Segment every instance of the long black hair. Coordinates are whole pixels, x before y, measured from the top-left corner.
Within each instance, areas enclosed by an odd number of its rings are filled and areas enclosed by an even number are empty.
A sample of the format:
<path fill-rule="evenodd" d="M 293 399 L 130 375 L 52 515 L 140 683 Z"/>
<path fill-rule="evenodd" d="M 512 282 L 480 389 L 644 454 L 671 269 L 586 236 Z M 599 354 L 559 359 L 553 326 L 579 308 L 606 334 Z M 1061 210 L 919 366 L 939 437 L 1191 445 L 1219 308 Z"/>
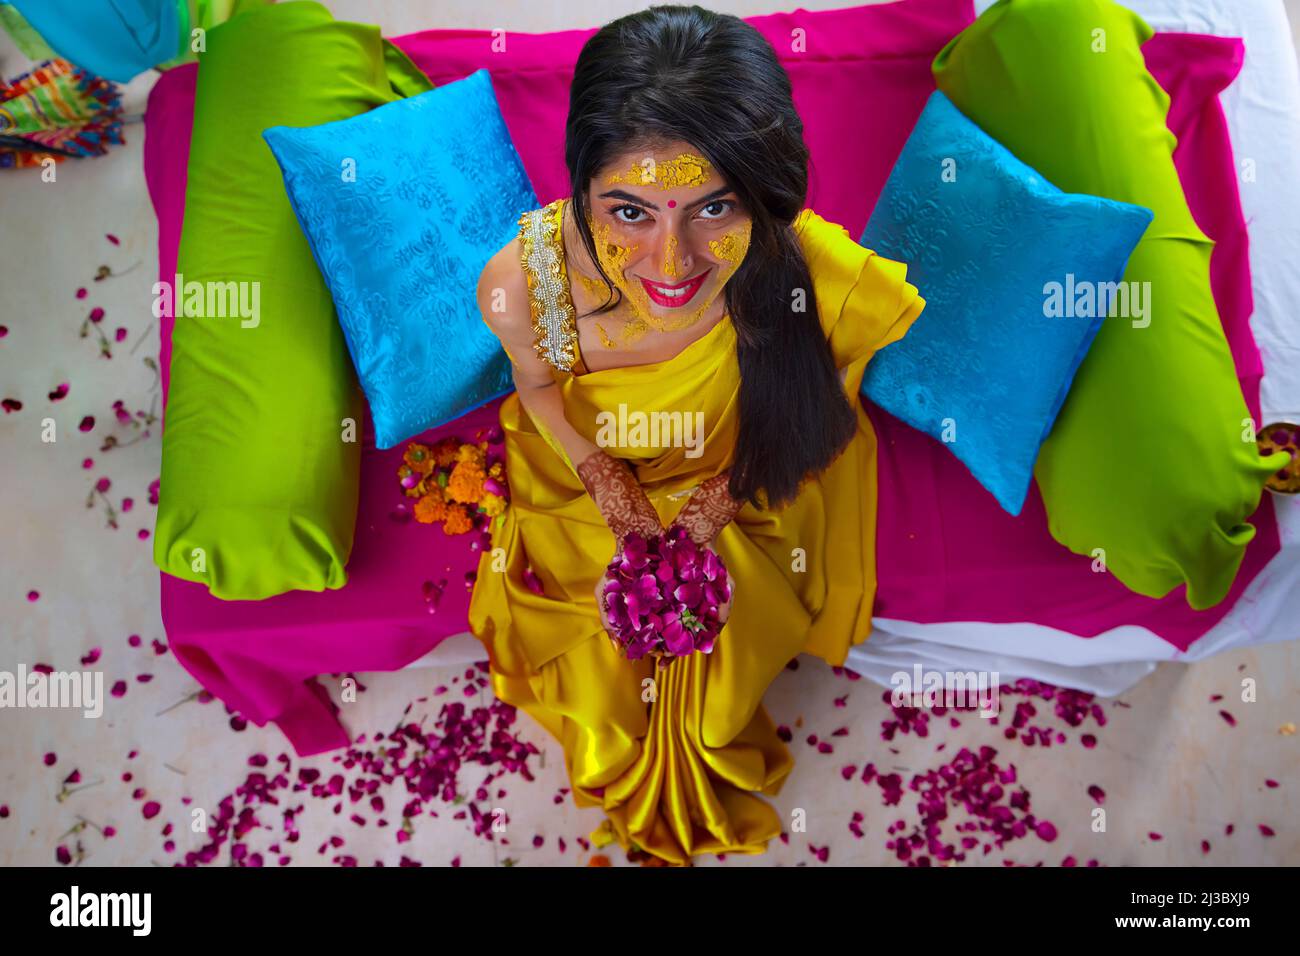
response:
<path fill-rule="evenodd" d="M 597 171 L 628 150 L 680 140 L 690 143 L 723 175 L 752 219 L 750 246 L 743 261 L 724 287 L 725 303 L 737 332 L 737 354 L 741 378 L 737 443 L 728 487 L 732 497 L 772 508 L 794 499 L 805 476 L 825 469 L 851 439 L 856 423 L 819 321 L 811 276 L 791 224 L 806 203 L 808 155 L 788 76 L 766 39 L 741 19 L 690 5 L 659 5 L 609 22 L 586 42 L 575 66 L 566 130 L 565 157 L 571 177 L 575 226 L 612 295 L 595 314 L 615 309 L 622 298 L 600 266 L 588 223 L 587 187 Z"/>

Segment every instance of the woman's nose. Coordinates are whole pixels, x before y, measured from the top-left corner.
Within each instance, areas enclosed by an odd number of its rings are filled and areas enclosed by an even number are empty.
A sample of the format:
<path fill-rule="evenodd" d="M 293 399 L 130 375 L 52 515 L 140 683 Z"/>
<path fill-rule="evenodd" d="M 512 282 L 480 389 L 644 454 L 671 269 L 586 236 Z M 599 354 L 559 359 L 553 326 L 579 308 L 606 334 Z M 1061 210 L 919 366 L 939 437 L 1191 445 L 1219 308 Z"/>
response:
<path fill-rule="evenodd" d="M 670 230 L 663 240 L 660 252 L 660 265 L 659 270 L 669 284 L 679 282 L 691 273 L 692 259 L 687 248 L 681 243 L 679 234 L 675 231 Z"/>

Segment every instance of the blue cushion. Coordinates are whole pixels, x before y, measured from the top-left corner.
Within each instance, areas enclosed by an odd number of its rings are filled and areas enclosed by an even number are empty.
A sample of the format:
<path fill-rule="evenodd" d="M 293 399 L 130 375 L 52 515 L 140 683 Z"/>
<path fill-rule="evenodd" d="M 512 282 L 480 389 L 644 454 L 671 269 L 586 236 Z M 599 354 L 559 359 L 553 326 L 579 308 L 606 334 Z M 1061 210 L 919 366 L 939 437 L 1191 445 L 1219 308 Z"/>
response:
<path fill-rule="evenodd" d="M 517 234 L 517 217 L 539 205 L 501 115 L 487 70 L 480 69 L 466 78 L 351 118 L 307 128 L 270 127 L 263 134 L 282 170 L 288 196 L 330 290 L 357 374 L 370 405 L 377 447 L 388 448 L 504 394 L 513 387 L 509 360 L 478 312 L 476 286 L 485 262 Z"/>
<path fill-rule="evenodd" d="M 1107 283 L 1120 283 L 1129 257 L 1154 215 L 1143 207 L 1059 190 L 967 119 L 941 92 L 932 93 L 892 172 L 863 235 L 860 244 L 908 265 L 908 277 L 926 298 L 926 309 L 905 338 L 882 349 L 867 366 L 862 390 L 872 401 L 899 419 L 945 443 L 1008 513 L 1021 513 L 1040 446 L 1049 433 L 1078 369 L 1107 313 L 1105 300 L 1122 300 Z"/>
<path fill-rule="evenodd" d="M 97 75 L 119 83 L 128 83 L 141 72 L 190 51 L 190 16 L 188 4 L 174 0 L 100 0 L 91 4 L 81 0 L 8 0 L 33 30 L 63 58 Z"/>

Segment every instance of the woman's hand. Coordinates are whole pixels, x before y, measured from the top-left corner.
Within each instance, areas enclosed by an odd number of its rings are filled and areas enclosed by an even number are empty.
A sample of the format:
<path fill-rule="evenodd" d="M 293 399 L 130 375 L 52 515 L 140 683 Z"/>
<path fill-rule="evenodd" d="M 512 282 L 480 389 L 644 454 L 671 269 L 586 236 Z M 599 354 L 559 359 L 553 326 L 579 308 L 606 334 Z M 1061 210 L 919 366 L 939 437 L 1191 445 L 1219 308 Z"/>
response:
<path fill-rule="evenodd" d="M 719 609 L 719 621 L 725 624 L 729 617 L 732 607 L 735 590 L 735 579 L 729 577 L 730 592 L 726 602 Z"/>
<path fill-rule="evenodd" d="M 731 497 L 728 490 L 729 469 L 705 481 L 697 488 L 668 527 L 681 526 L 698 546 L 716 549 L 715 544 L 718 533 L 735 517 L 743 503 Z"/>
<path fill-rule="evenodd" d="M 717 552 L 717 536 L 739 511 L 743 504 L 730 496 L 728 489 L 729 469 L 705 481 L 696 489 L 668 527 L 682 527 L 697 545 Z M 719 620 L 725 624 L 732 608 L 736 583 L 732 576 L 729 580 L 731 592 L 726 602 L 719 609 Z"/>
<path fill-rule="evenodd" d="M 615 551 L 612 560 L 621 556 L 624 537 L 633 532 L 647 538 L 662 534 L 663 528 L 657 513 L 626 462 L 617 459 L 602 450 L 591 454 L 577 466 L 577 474 L 587 492 L 593 500 L 615 538 Z M 607 579 L 603 569 L 595 586 L 595 597 L 602 626 L 609 634 L 610 628 L 605 604 L 604 589 Z"/>

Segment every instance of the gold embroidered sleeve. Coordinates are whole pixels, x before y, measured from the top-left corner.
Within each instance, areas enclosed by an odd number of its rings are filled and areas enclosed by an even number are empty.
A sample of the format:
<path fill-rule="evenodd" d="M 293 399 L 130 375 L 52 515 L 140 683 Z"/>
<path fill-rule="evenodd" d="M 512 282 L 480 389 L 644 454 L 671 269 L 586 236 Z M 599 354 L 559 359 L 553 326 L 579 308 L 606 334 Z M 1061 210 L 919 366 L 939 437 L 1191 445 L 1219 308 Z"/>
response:
<path fill-rule="evenodd" d="M 575 361 L 575 341 L 577 336 L 575 314 L 560 244 L 560 226 L 563 204 L 557 201 L 549 206 L 523 215 L 519 219 L 522 262 L 528 286 L 533 331 L 537 337 L 534 347 L 540 357 L 557 369 L 571 371 Z"/>

